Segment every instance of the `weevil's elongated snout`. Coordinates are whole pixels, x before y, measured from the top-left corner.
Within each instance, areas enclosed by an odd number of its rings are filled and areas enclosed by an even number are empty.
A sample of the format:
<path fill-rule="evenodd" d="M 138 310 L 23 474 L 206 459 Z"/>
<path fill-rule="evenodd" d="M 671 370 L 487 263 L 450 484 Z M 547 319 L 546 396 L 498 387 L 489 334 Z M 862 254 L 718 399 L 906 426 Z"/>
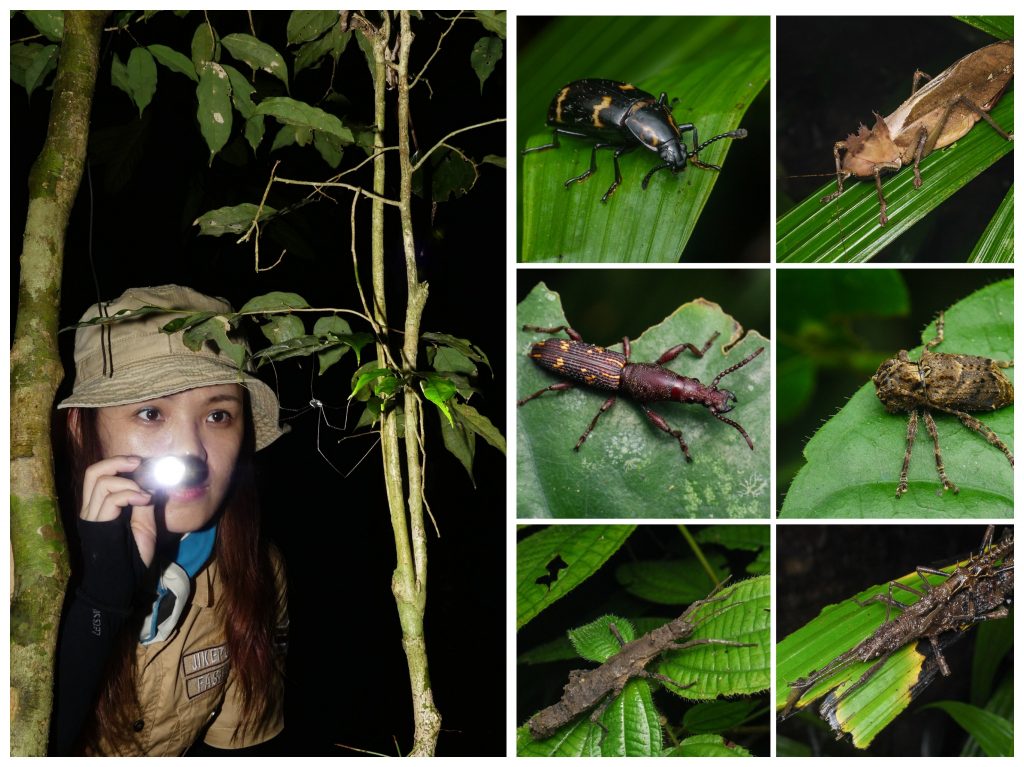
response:
<path fill-rule="evenodd" d="M 712 404 L 712 409 L 717 413 L 725 413 L 729 412 L 734 408 L 734 404 L 738 401 L 734 393 L 728 390 L 715 390 L 715 400 Z"/>

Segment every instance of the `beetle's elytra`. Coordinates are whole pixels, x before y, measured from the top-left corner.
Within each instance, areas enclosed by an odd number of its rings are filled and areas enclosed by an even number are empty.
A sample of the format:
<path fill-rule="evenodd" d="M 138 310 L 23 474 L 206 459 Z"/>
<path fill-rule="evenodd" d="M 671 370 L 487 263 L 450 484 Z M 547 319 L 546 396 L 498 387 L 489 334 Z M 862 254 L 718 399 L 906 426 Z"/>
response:
<path fill-rule="evenodd" d="M 1014 461 L 1011 451 L 991 429 L 968 412 L 991 411 L 1013 404 L 1013 385 L 1000 369 L 1014 366 L 1013 362 L 968 355 L 937 353 L 930 351 L 944 340 L 944 315 L 940 312 L 936 325 L 936 337 L 927 343 L 919 361 L 911 361 L 906 350 L 901 350 L 896 357 L 883 362 L 872 379 L 879 399 L 889 413 L 909 412 L 906 453 L 896 495 L 901 497 L 908 489 L 907 475 L 920 412 L 934 444 L 936 468 L 944 490 L 951 489 L 956 494 L 960 490 L 947 477 L 939 445 L 938 433 L 930 411 L 935 410 L 956 416 L 964 425 L 980 434 L 991 444 L 1001 450 L 1013 467 Z"/>
<path fill-rule="evenodd" d="M 623 338 L 623 354 L 583 341 L 579 333 L 568 326 L 545 328 L 526 324 L 522 329 L 554 334 L 563 331 L 570 337 L 549 339 L 532 344 L 528 355 L 538 366 L 567 380 L 550 385 L 518 401 L 516 406 L 521 406 L 549 391 L 561 391 L 572 388 L 575 382 L 591 388 L 611 393 L 573 448 L 578 451 L 593 430 L 600 416 L 613 405 L 620 394 L 638 403 L 651 423 L 659 429 L 676 438 L 687 461 L 692 461 L 688 447 L 679 430 L 671 428 L 664 418 L 649 407 L 649 402 L 672 401 L 703 406 L 717 419 L 735 428 L 753 451 L 753 442 L 740 424 L 721 415 L 731 411 L 737 398 L 732 392 L 717 388 L 722 378 L 747 364 L 765 350 L 761 346 L 738 363 L 720 372 L 709 386 L 694 378 L 684 377 L 663 366 L 687 350 L 700 359 L 720 334 L 716 331 L 700 350 L 691 343 L 678 344 L 667 350 L 653 363 L 635 363 L 630 361 L 631 350 L 629 338 Z"/>
<path fill-rule="evenodd" d="M 572 82 L 560 89 L 549 106 L 547 124 L 553 128 L 552 143 L 524 149 L 524 154 L 559 147 L 559 135 L 595 139 L 589 170 L 564 182 L 566 187 L 575 182 L 582 182 L 596 171 L 596 150 L 603 148 L 612 148 L 615 179 L 601 199 L 605 203 L 622 181 L 618 157 L 641 146 L 657 153 L 662 161 L 646 174 L 641 185 L 645 190 L 654 172 L 669 168 L 674 174 L 684 170 L 688 162 L 702 168 L 720 170 L 720 166 L 703 163 L 699 158 L 699 152 L 713 142 L 726 138 L 746 138 L 747 130 L 739 129 L 720 134 L 700 144 L 696 127 L 691 122 L 678 126 L 671 112 L 665 91 L 657 98 L 631 84 L 610 80 L 589 78 Z M 693 151 L 689 150 L 681 135 L 687 132 L 693 133 Z"/>

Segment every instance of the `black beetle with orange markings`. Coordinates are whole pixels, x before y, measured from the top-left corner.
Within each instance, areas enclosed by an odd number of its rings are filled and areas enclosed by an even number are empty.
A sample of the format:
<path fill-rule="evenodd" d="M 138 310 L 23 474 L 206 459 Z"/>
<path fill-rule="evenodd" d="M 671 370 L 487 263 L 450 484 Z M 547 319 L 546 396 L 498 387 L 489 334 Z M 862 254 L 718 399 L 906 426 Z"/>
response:
<path fill-rule="evenodd" d="M 688 162 L 702 168 L 720 170 L 720 166 L 704 163 L 699 158 L 699 152 L 710 144 L 724 138 L 746 138 L 747 130 L 739 129 L 720 134 L 700 144 L 696 126 L 691 123 L 677 125 L 670 109 L 665 91 L 658 98 L 630 84 L 609 80 L 591 78 L 572 82 L 560 89 L 549 106 L 547 122 L 554 130 L 551 144 L 524 149 L 523 154 L 559 147 L 558 134 L 597 139 L 592 150 L 590 167 L 587 171 L 566 181 L 566 187 L 575 182 L 582 182 L 596 171 L 596 150 L 603 148 L 613 148 L 615 179 L 601 199 L 605 203 L 622 181 L 618 157 L 641 146 L 658 153 L 662 161 L 646 174 L 641 185 L 645 191 L 654 172 L 670 168 L 674 174 L 684 170 Z M 681 136 L 692 131 L 694 149 L 690 152 Z"/>
<path fill-rule="evenodd" d="M 635 363 L 630 361 L 630 342 L 628 337 L 623 337 L 623 353 L 615 352 L 583 341 L 579 333 L 566 325 L 547 328 L 524 324 L 523 329 L 552 334 L 564 331 L 570 339 L 550 339 L 532 344 L 529 355 L 538 366 L 562 377 L 591 388 L 611 393 L 573 448 L 578 450 L 591 433 L 601 415 L 611 408 L 620 394 L 637 402 L 653 425 L 676 438 L 687 461 L 692 461 L 688 447 L 679 430 L 672 429 L 666 421 L 649 407 L 649 402 L 668 401 L 703 405 L 717 419 L 735 428 L 743 436 L 752 451 L 755 447 L 743 427 L 721 414 L 731 411 L 737 399 L 732 392 L 717 388 L 721 379 L 747 364 L 765 350 L 761 346 L 738 363 L 720 372 L 708 387 L 696 379 L 682 376 L 663 366 L 687 349 L 700 359 L 720 334 L 716 331 L 700 350 L 691 343 L 678 344 L 665 351 L 654 363 Z M 574 387 L 571 381 L 563 381 L 546 387 L 518 401 L 516 406 L 521 406 L 548 391 L 562 391 Z"/>

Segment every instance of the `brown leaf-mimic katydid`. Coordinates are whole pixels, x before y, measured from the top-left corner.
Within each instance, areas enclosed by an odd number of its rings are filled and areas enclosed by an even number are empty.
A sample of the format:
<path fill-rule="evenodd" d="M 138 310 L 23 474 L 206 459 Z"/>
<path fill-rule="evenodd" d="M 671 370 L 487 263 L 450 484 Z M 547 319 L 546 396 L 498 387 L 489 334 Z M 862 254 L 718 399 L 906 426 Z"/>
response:
<path fill-rule="evenodd" d="M 632 678 L 655 679 L 678 689 L 685 689 L 696 683 L 682 684 L 664 675 L 646 670 L 647 665 L 666 652 L 710 644 L 740 647 L 754 644 L 711 638 L 687 639 L 701 624 L 740 604 L 736 603 L 712 610 L 698 618 L 694 614 L 705 605 L 721 601 L 726 597 L 717 595 L 724 582 L 704 599 L 695 601 L 677 618 L 630 642 L 625 642 L 614 623 L 609 624 L 609 629 L 621 646 L 620 650 L 595 669 L 571 671 L 559 701 L 534 715 L 527 724 L 533 739 L 547 738 L 580 715 L 592 710 L 590 720 L 605 730 L 599 717 L 623 690 L 627 682 Z"/>
<path fill-rule="evenodd" d="M 835 143 L 833 150 L 836 168 L 837 190 L 823 198 L 822 202 L 834 201 L 843 191 L 843 181 L 851 177 L 874 178 L 880 206 L 879 223 L 884 226 L 888 221 L 886 201 L 883 194 L 880 174 L 884 171 L 896 171 L 907 165 L 914 165 L 914 188 L 922 186 L 919 162 L 934 150 L 947 147 L 965 135 L 982 118 L 1005 139 L 1012 140 L 1014 135 L 1006 131 L 987 114 L 1000 98 L 1013 75 L 1013 40 L 1007 40 L 991 44 L 965 56 L 933 78 L 919 70 L 914 73 L 910 98 L 885 118 L 875 112 L 876 121 L 871 130 L 862 124 L 857 133 Z M 925 85 L 918 87 L 923 79 L 927 81 Z"/>

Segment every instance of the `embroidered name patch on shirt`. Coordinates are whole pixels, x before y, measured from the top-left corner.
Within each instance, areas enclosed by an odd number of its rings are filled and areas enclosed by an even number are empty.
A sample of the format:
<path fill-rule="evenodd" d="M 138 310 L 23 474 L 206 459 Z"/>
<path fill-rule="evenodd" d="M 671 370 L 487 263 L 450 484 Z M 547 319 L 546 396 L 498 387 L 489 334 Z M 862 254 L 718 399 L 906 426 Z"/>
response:
<path fill-rule="evenodd" d="M 228 652 L 225 644 L 203 649 L 182 656 L 182 670 L 186 680 L 186 688 L 189 699 L 194 698 L 224 683 L 226 679 L 229 666 L 228 661 Z"/>

